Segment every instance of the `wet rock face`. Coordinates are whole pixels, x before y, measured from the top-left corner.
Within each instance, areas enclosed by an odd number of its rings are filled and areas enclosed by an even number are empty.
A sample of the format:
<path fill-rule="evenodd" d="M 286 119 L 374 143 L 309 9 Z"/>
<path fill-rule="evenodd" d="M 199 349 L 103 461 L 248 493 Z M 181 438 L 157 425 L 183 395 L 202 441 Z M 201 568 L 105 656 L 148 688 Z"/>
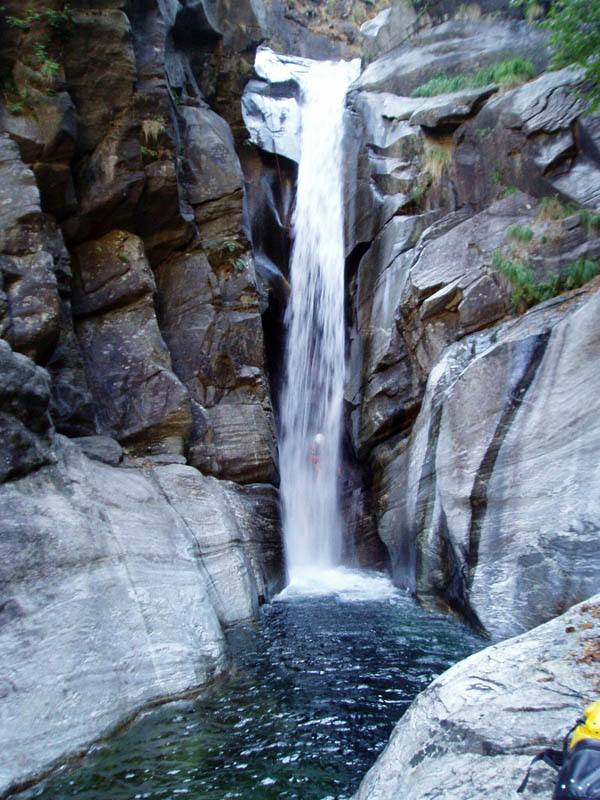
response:
<path fill-rule="evenodd" d="M 181 453 L 191 427 L 191 415 L 187 391 L 173 373 L 169 353 L 160 334 L 153 305 L 154 277 L 145 256 L 141 240 L 125 232 L 116 231 L 98 240 L 86 243 L 77 249 L 74 260 L 74 281 L 73 304 L 77 335 L 81 345 L 89 383 L 97 410 L 99 430 L 125 442 L 136 451 L 151 452 L 165 448 Z"/>
<path fill-rule="evenodd" d="M 276 478 L 276 457 L 257 286 L 249 244 L 242 230 L 242 172 L 229 125 L 209 108 L 201 93 L 193 44 L 181 38 L 180 3 L 72 2 L 73 17 L 59 32 L 49 23 L 46 5 L 30 3 L 27 10 L 41 14 L 23 25 L 5 26 L 2 68 L 7 79 L 0 150 L 0 468 L 0 586 L 0 728 L 13 732 L 0 761 L 0 793 L 85 747 L 147 703 L 206 685 L 227 667 L 223 628 L 253 618 L 259 606 L 280 589 L 283 575 L 277 490 L 263 483 Z M 199 26 L 212 24 L 214 3 L 186 4 Z M 5 13 L 21 20 L 25 11 L 10 0 Z M 216 39 L 205 34 L 216 64 Z M 215 64 L 207 80 L 219 83 Z"/>
<path fill-rule="evenodd" d="M 595 545 L 600 527 L 600 511 L 592 488 L 600 478 L 594 465 L 582 465 L 583 454 L 598 435 L 595 380 L 589 358 L 598 341 L 597 313 L 600 296 L 597 292 L 566 304 L 559 298 L 531 311 L 518 321 L 466 339 L 446 351 L 432 371 L 423 405 L 410 437 L 406 459 L 386 465 L 384 481 L 401 480 L 406 498 L 397 511 L 395 531 L 388 542 L 393 549 L 414 550 L 417 594 L 425 601 L 435 603 L 437 596 L 472 618 L 496 638 L 529 629 L 593 592 L 597 567 Z M 576 402 L 570 387 L 578 386 Z"/>
<path fill-rule="evenodd" d="M 494 183 L 517 187 L 539 196 L 557 194 L 585 207 L 600 209 L 600 170 L 597 151 L 583 132 L 595 129 L 597 115 L 586 116 L 587 103 L 575 94 L 582 78 L 581 71 L 565 70 L 550 72 L 527 84 L 491 101 L 455 135 L 456 186 L 460 201 L 480 208 L 489 202 L 494 193 Z"/>
<path fill-rule="evenodd" d="M 190 461 L 212 474 L 245 482 L 271 480 L 276 476 L 274 437 L 264 364 L 263 340 L 252 259 L 242 229 L 242 171 L 228 124 L 209 109 L 199 90 L 191 42 L 181 40 L 185 15 L 215 30 L 201 47 L 216 48 L 224 12 L 221 4 L 129 6 L 116 3 L 78 4 L 60 36 L 43 21 L 11 31 L 12 80 L 17 97 L 20 87 L 36 83 L 35 101 L 17 103 L 5 114 L 8 132 L 19 148 L 6 138 L 2 159 L 7 196 L 20 198 L 10 205 L 3 228 L 3 334 L 13 348 L 47 366 L 53 379 L 51 411 L 57 429 L 75 437 L 103 433 L 117 438 L 131 453 L 190 453 Z M 196 274 L 181 253 L 185 245 L 204 271 L 201 281 L 214 282 L 211 329 L 201 335 L 206 344 L 194 358 L 186 331 L 199 331 L 206 320 L 204 300 L 188 305 L 190 287 L 173 297 L 160 296 Z M 39 55 L 42 39 L 45 54 L 58 60 L 54 88 L 45 79 Z M 45 215 L 49 212 L 59 220 L 70 251 Z M 57 182 L 57 169 L 69 177 Z M 188 304 L 183 315 L 176 308 Z"/>
<path fill-rule="evenodd" d="M 575 466 L 598 427 L 582 410 L 594 405 L 585 388 L 570 394 L 565 404 L 541 376 L 554 373 L 558 385 L 580 384 L 570 368 L 594 346 L 593 297 L 531 309 L 519 322 L 505 322 L 515 312 L 514 287 L 496 268 L 500 259 L 528 266 L 539 283 L 567 273 L 576 258 L 598 259 L 600 243 L 588 217 L 597 206 L 598 126 L 574 93 L 581 76 L 575 71 L 547 72 L 518 88 L 500 93 L 497 86 L 424 98 L 403 96 L 438 72 L 473 72 L 510 54 L 533 59 L 539 70 L 546 62 L 543 43 L 518 23 L 454 20 L 417 35 L 407 46 L 388 53 L 367 66 L 348 97 L 347 153 L 349 165 L 348 246 L 355 269 L 350 278 L 348 418 L 353 445 L 373 482 L 378 533 L 388 549 L 394 580 L 433 606 L 454 608 L 497 638 L 533 627 L 593 591 L 593 543 L 598 531 L 598 509 L 590 507 L 589 495 L 598 477 L 593 466 L 582 479 Z M 563 474 L 556 459 L 566 427 L 574 433 Z M 539 587 L 550 587 L 555 604 L 550 608 Z M 557 486 L 566 487 L 567 505 L 561 503 Z M 580 215 L 570 202 L 589 210 Z M 469 47 L 476 29 L 482 36 Z"/>
<path fill-rule="evenodd" d="M 109 731 L 126 716 L 154 699 L 189 691 L 203 685 L 223 671 L 227 665 L 222 627 L 252 618 L 259 603 L 281 587 L 281 567 L 277 492 L 267 487 L 242 487 L 202 476 L 195 468 L 183 465 L 153 466 L 148 462 L 145 469 L 117 468 L 86 457 L 78 446 L 61 436 L 53 444 L 56 463 L 1 486 L 0 569 L 3 592 L 0 608 L 1 728 L 8 732 L 0 761 L 0 792 L 31 777 L 42 767 L 65 758 Z M 110 445 L 95 441 L 95 452 L 105 455 Z"/>
<path fill-rule="evenodd" d="M 176 257 L 163 263 L 156 272 L 160 296 L 159 320 L 165 339 L 173 356 L 173 369 L 186 387 L 192 400 L 193 429 L 190 442 L 190 462 L 206 473 L 233 479 L 243 483 L 266 482 L 274 478 L 275 448 L 273 424 L 264 371 L 264 350 L 259 312 L 249 258 L 240 271 L 227 269 L 214 271 L 202 252 Z M 195 286 L 194 292 L 190 295 L 190 286 Z"/>
<path fill-rule="evenodd" d="M 599 633 L 600 596 L 596 595 L 558 618 L 514 639 L 498 644 L 472 656 L 441 675 L 416 700 L 397 726 L 386 748 L 362 782 L 353 800 L 389 800 L 400 797 L 412 800 L 456 799 L 480 797 L 502 800 L 513 795 L 523 779 L 533 756 L 549 746 L 560 750 L 565 736 L 595 694 L 597 671 L 594 655 Z M 551 797 L 557 772 L 542 764 L 534 767 L 524 796 Z"/>
<path fill-rule="evenodd" d="M 477 69 L 514 57 L 529 58 L 540 72 L 548 63 L 548 55 L 544 46 L 545 36 L 523 23 L 512 23 L 502 20 L 454 19 L 420 34 L 374 61 L 365 69 L 357 83 L 357 88 L 364 91 L 387 92 L 408 97 L 413 90 L 439 73 L 457 74 Z"/>
<path fill-rule="evenodd" d="M 0 367 L 2 378 L 0 393 L 0 427 L 3 445 L 0 460 L 0 482 L 18 475 L 24 474 L 51 461 L 51 423 L 48 411 L 50 400 L 50 380 L 46 371 L 34 365 L 28 358 L 13 352 L 7 342 L 0 340 Z"/>

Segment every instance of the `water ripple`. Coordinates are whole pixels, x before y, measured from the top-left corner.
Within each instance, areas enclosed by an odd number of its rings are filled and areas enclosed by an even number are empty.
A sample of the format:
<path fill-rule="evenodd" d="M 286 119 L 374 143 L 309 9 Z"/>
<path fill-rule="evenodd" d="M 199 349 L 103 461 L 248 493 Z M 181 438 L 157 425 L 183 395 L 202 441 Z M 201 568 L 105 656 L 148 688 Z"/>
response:
<path fill-rule="evenodd" d="M 171 704 L 147 713 L 107 745 L 70 770 L 22 796 L 47 800 L 154 800 L 184 796 L 194 800 L 222 800 L 229 797 L 256 800 L 347 800 L 386 742 L 393 727 L 415 695 L 450 664 L 482 647 L 484 643 L 462 624 L 422 610 L 396 591 L 375 600 L 358 599 L 357 594 L 338 590 L 331 593 L 306 594 L 296 588 L 262 611 L 259 624 L 234 630 L 229 636 L 235 663 L 234 677 L 213 697 Z"/>

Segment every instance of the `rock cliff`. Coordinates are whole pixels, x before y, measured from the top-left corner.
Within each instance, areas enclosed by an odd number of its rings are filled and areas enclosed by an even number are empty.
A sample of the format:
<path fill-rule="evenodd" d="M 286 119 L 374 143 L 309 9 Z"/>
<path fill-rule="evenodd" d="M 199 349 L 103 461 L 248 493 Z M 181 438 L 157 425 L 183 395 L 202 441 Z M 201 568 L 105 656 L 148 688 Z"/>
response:
<path fill-rule="evenodd" d="M 0 794 L 84 747 L 149 702 L 208 684 L 228 666 L 222 630 L 253 615 L 283 582 L 278 518 L 276 432 L 296 167 L 299 89 L 294 76 L 305 58 L 366 57 L 348 98 L 346 113 L 346 219 L 348 355 L 343 472 L 349 559 L 389 568 L 396 584 L 410 588 L 422 602 L 460 612 L 494 638 L 521 634 L 596 590 L 600 509 L 598 502 L 598 281 L 588 281 L 600 255 L 600 114 L 588 114 L 577 70 L 549 71 L 545 37 L 498 0 L 420 4 L 301 0 L 127 0 L 32 0 L 26 5 L 7 0 L 0 18 L 2 90 L 0 152 L 0 526 L 2 588 L 0 597 L 1 727 L 16 731 L 0 762 Z M 478 83 L 423 97 L 422 86 L 442 72 L 451 79 L 479 76 Z M 531 61 L 511 84 L 497 66 L 517 59 Z M 285 59 L 259 49 L 266 42 Z"/>
<path fill-rule="evenodd" d="M 589 392 L 597 394 L 598 374 L 588 356 L 596 347 L 595 307 L 597 283 L 591 283 L 577 295 L 559 296 L 576 264 L 596 264 L 600 248 L 597 228 L 588 224 L 598 208 L 598 162 L 594 115 L 585 115 L 585 103 L 573 93 L 582 75 L 570 70 L 546 73 L 506 92 L 493 86 L 426 97 L 401 97 L 438 71 L 435 53 L 446 54 L 471 39 L 475 28 L 484 26 L 476 47 L 459 48 L 472 71 L 510 40 L 511 56 L 533 56 L 533 66 L 544 67 L 544 45 L 517 22 L 454 21 L 413 39 L 413 51 L 402 47 L 373 62 L 360 78 L 350 104 L 353 131 L 363 129 L 358 173 L 371 178 L 357 182 L 354 218 L 371 221 L 378 204 L 381 228 L 359 261 L 353 288 L 354 312 L 348 394 L 352 437 L 360 457 L 370 463 L 373 474 L 379 535 L 387 545 L 396 582 L 412 589 L 425 602 L 455 608 L 496 638 L 516 634 L 546 620 L 594 591 L 594 546 L 600 526 L 600 509 L 589 496 L 598 480 L 594 465 L 583 466 L 588 445 L 599 434 Z M 515 318 L 525 306 L 507 272 L 516 264 L 556 297 Z M 553 605 L 547 603 L 547 587 L 552 586 Z M 391 62 L 395 84 L 385 76 Z"/>
<path fill-rule="evenodd" d="M 229 79 L 243 82 L 244 62 L 237 50 L 241 36 L 249 48 L 257 38 L 250 4 L 238 8 L 221 31 L 228 4 L 219 4 L 115 2 L 7 3 L 1 13 L 2 131 L 0 138 L 0 423 L 3 445 L 0 455 L 1 655 L 0 728 L 12 732 L 0 762 L 0 794 L 83 749 L 149 703 L 206 686 L 228 668 L 224 629 L 252 617 L 283 584 L 275 438 L 254 262 L 242 225 L 243 174 L 229 124 L 208 105 L 217 105 L 229 62 L 238 66 Z"/>

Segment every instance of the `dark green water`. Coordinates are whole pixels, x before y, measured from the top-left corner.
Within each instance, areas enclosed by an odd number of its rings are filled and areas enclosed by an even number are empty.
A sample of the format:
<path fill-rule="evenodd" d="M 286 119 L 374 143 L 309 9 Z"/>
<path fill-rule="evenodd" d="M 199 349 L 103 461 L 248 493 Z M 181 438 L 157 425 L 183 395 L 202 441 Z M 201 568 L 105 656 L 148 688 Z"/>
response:
<path fill-rule="evenodd" d="M 21 796 L 49 800 L 121 800 L 165 798 L 271 800 L 291 797 L 300 800 L 341 800 L 350 796 L 387 741 L 393 727 L 416 694 L 451 664 L 486 644 L 461 623 L 421 610 L 408 598 L 392 592 L 377 581 L 379 599 L 361 599 L 361 595 L 298 596 L 264 607 L 258 625 L 235 630 L 229 637 L 236 667 L 233 678 L 212 698 L 173 703 L 143 715 L 123 733 L 74 767 Z"/>

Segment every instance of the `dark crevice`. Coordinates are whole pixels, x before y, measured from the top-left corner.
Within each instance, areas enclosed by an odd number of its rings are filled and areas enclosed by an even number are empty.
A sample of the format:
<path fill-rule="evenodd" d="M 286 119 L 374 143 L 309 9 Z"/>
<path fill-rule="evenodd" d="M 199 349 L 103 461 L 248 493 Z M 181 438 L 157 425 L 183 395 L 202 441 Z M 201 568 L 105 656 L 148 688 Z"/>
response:
<path fill-rule="evenodd" d="M 525 368 L 516 384 L 510 393 L 497 425 L 491 442 L 482 460 L 475 478 L 470 497 L 471 515 L 471 524 L 469 534 L 469 548 L 465 558 L 469 571 L 469 589 L 472 584 L 474 570 L 478 562 L 481 533 L 487 512 L 488 500 L 487 491 L 489 478 L 493 471 L 502 445 L 534 379 L 545 352 L 551 333 L 549 329 L 534 337 Z"/>

